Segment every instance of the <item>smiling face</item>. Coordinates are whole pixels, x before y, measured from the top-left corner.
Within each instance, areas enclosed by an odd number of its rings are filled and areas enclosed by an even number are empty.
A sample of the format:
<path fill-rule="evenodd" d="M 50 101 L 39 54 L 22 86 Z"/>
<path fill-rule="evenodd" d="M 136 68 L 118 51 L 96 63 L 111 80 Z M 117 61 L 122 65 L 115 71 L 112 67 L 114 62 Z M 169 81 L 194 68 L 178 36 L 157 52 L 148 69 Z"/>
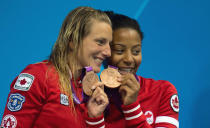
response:
<path fill-rule="evenodd" d="M 136 73 L 138 68 L 141 63 L 142 58 L 141 49 L 141 38 L 137 31 L 133 29 L 129 28 L 120 28 L 113 31 L 113 40 L 111 44 L 112 54 L 112 55 L 108 60 L 108 64 L 111 65 L 118 67 L 120 72 L 122 73 L 125 72 L 130 72 L 135 74 Z"/>
<path fill-rule="evenodd" d="M 106 59 L 106 57 L 110 57 L 111 55 L 111 51 L 109 43 L 111 42 L 112 38 L 112 29 L 110 25 L 105 22 L 94 20 L 93 19 L 90 29 L 90 33 L 85 37 L 84 38 L 82 42 L 83 42 L 81 49 L 78 54 L 78 62 L 80 68 L 82 68 L 86 66 L 92 66 L 95 73 L 100 71 L 100 67 L 104 59 Z"/>

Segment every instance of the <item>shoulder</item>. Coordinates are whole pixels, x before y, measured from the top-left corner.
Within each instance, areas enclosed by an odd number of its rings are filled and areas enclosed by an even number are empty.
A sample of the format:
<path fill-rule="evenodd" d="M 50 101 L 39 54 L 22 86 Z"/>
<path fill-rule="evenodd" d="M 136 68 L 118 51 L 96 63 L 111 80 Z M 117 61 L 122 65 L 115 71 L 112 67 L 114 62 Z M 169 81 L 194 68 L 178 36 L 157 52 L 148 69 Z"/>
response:
<path fill-rule="evenodd" d="M 152 90 L 158 90 L 162 92 L 175 93 L 177 93 L 177 91 L 174 85 L 170 82 L 166 80 L 157 80 L 150 78 L 146 78 L 139 76 L 138 76 L 140 80 L 140 84 L 142 87 L 143 88 L 144 88 L 151 91 Z"/>
<path fill-rule="evenodd" d="M 50 67 L 50 63 L 47 61 L 43 61 L 41 62 L 36 63 L 32 64 L 30 64 L 21 72 L 30 72 L 34 74 L 38 73 L 39 74 L 43 72 L 46 72 L 49 67 Z"/>
<path fill-rule="evenodd" d="M 21 74 L 23 73 L 27 73 L 37 77 L 45 78 L 43 77 L 50 74 L 56 74 L 55 71 L 56 73 L 55 66 L 54 68 L 53 64 L 46 60 L 44 60 L 44 61 L 32 64 L 30 64 L 27 66 L 26 67 L 26 68 L 22 70 Z"/>
<path fill-rule="evenodd" d="M 55 79 L 51 76 L 55 74 L 56 75 L 54 66 L 47 61 L 43 61 L 34 64 L 30 64 L 23 70 L 22 71 L 15 79 L 12 83 L 11 86 L 11 91 L 16 90 L 18 90 L 28 92 L 37 92 L 45 88 L 49 88 L 47 87 L 49 79 Z"/>
<path fill-rule="evenodd" d="M 143 90 L 140 90 L 140 95 L 145 96 L 146 94 L 150 96 L 151 97 L 149 98 L 154 97 L 152 101 L 159 101 L 160 106 L 159 113 L 163 115 L 172 115 L 177 119 L 178 119 L 179 105 L 179 100 L 177 91 L 175 87 L 171 82 L 164 80 L 156 80 L 149 78 L 144 78 L 140 76 L 139 75 L 140 81 L 140 85 L 142 85 L 141 88 Z"/>
<path fill-rule="evenodd" d="M 52 70 L 50 69 L 54 69 L 52 65 L 47 61 L 43 61 L 41 62 L 36 63 L 32 64 L 29 64 L 28 67 L 27 65 L 25 69 L 23 69 L 16 79 L 17 79 L 16 83 L 22 81 L 22 80 L 31 81 L 31 83 L 34 83 L 36 80 L 38 84 L 39 83 L 42 81 L 44 82 L 46 79 L 47 74 L 53 74 L 48 72 Z"/>

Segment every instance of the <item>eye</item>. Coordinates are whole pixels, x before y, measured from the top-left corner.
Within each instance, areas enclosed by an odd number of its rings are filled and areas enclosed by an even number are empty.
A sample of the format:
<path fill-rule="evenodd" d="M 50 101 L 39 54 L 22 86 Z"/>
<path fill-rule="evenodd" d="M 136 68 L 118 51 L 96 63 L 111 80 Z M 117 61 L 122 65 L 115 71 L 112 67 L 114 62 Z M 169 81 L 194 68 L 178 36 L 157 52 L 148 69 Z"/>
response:
<path fill-rule="evenodd" d="M 140 49 L 134 49 L 136 50 L 132 50 L 132 54 L 135 55 L 139 55 L 141 51 Z"/>
<path fill-rule="evenodd" d="M 124 53 L 126 49 L 126 47 L 124 45 L 120 44 L 113 44 L 113 41 L 110 45 L 111 49 L 114 54 L 120 55 L 124 54 Z"/>
<path fill-rule="evenodd" d="M 107 41 L 104 39 L 96 39 L 95 42 L 96 40 L 97 44 L 101 46 L 106 44 Z"/>
<path fill-rule="evenodd" d="M 114 53 L 115 53 L 119 55 L 123 54 L 124 50 L 122 49 L 112 49 Z"/>
<path fill-rule="evenodd" d="M 132 47 L 131 51 L 134 56 L 138 56 L 141 52 L 141 46 L 140 45 L 136 45 Z"/>

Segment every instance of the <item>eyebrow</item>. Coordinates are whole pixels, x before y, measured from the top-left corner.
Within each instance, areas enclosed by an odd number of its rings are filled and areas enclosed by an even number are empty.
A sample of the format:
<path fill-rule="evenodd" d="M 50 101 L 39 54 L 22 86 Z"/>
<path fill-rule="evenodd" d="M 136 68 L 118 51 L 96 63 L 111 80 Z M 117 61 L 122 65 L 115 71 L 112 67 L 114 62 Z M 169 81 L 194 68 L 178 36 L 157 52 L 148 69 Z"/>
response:
<path fill-rule="evenodd" d="M 110 42 L 112 41 L 108 39 L 103 37 L 96 37 L 95 40 L 101 40 Z"/>
<path fill-rule="evenodd" d="M 108 40 L 106 38 L 102 37 L 95 37 L 95 39 L 106 40 Z"/>
<path fill-rule="evenodd" d="M 116 46 L 127 47 L 125 45 L 121 44 L 116 44 L 110 43 L 110 45 L 111 47 Z"/>
<path fill-rule="evenodd" d="M 124 47 L 126 46 L 122 44 L 115 44 L 111 43 L 110 45 L 113 46 L 118 45 Z M 137 44 L 132 47 L 135 47 L 140 46 L 141 47 L 143 45 L 139 44 Z"/>
<path fill-rule="evenodd" d="M 141 44 L 137 44 L 132 47 L 134 47 L 141 46 L 139 47 L 143 46 Z"/>

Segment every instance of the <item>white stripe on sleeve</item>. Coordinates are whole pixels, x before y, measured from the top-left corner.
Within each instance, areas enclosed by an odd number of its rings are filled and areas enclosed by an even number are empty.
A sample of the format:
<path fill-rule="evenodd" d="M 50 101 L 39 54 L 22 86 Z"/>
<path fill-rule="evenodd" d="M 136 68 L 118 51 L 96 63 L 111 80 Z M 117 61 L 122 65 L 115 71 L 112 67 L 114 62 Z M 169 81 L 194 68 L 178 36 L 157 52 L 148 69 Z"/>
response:
<path fill-rule="evenodd" d="M 139 105 L 134 108 L 130 110 L 124 111 L 122 112 L 125 113 L 130 113 L 134 111 L 135 111 L 140 108 L 140 105 Z"/>
<path fill-rule="evenodd" d="M 86 120 L 86 123 L 90 125 L 96 125 L 101 123 L 104 122 L 104 117 L 102 120 L 95 122 L 91 122 Z"/>
<path fill-rule="evenodd" d="M 166 116 L 159 116 L 157 117 L 156 118 L 155 124 L 156 123 L 169 123 L 174 125 L 178 128 L 179 128 L 179 124 L 178 120 L 177 120 L 174 118 Z"/>
<path fill-rule="evenodd" d="M 131 120 L 139 117 L 143 114 L 142 110 L 140 113 L 136 115 L 131 117 L 127 117 L 124 119 L 128 120 Z"/>

